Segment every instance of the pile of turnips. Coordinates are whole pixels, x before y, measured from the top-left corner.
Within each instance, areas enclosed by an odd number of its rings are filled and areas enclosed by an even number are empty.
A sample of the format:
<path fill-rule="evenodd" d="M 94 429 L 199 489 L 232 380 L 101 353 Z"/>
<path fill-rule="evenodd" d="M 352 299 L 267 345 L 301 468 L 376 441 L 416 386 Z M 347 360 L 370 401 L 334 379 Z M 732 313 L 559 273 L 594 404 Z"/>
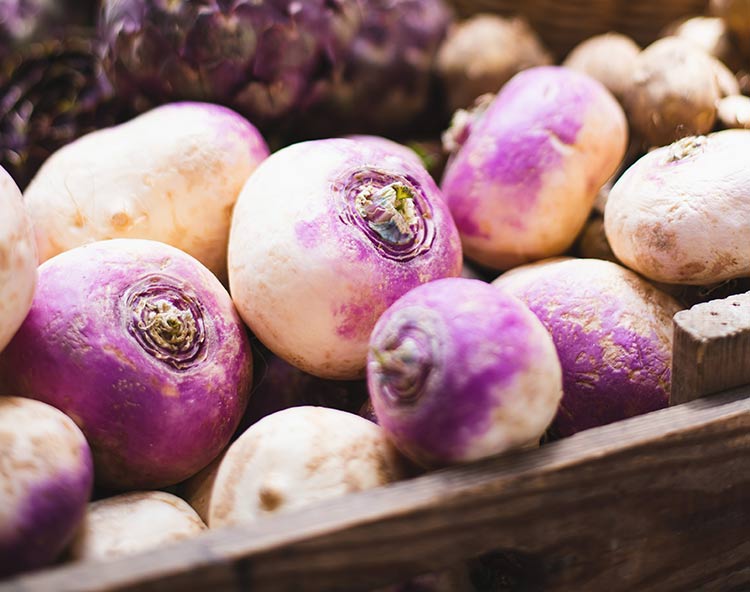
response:
<path fill-rule="evenodd" d="M 668 406 L 671 389 L 672 315 L 699 297 L 750 286 L 750 130 L 716 128 L 724 98 L 740 98 L 743 57 L 722 20 L 676 23 L 667 36 L 644 49 L 615 32 L 583 42 L 560 66 L 526 22 L 485 15 L 448 28 L 442 13 L 430 29 L 447 33 L 440 49 L 433 36 L 413 40 L 419 58 L 411 69 L 424 72 L 425 51 L 433 47 L 434 72 L 456 113 L 444 134 L 447 161 L 443 175 L 431 174 L 417 151 L 366 129 L 275 146 L 246 113 L 184 96 L 67 143 L 46 160 L 23 193 L 0 168 L 0 502 L 0 578 L 65 561 L 103 561 L 154 549 L 223 526 L 247 523 L 455 464 L 525 449 Z M 317 17 L 304 2 L 304 33 L 321 35 L 283 81 L 290 94 L 265 116 L 276 121 L 308 98 L 343 106 L 370 78 L 340 78 L 356 67 L 335 53 L 354 43 L 359 61 L 377 54 L 373 29 L 348 13 L 343 1 Z M 142 26 L 145 8 L 134 2 L 109 3 L 110 65 L 122 86 L 155 102 L 172 84 L 157 85 L 126 49 L 139 38 L 161 38 Z M 224 90 L 236 104 L 262 111 L 269 81 L 259 70 L 244 92 Z M 210 18 L 182 5 L 172 18 L 206 34 L 233 28 Z M 244 60 L 205 73 L 209 98 L 220 96 L 221 83 L 243 71 Z M 164 76 L 184 76 L 212 61 L 179 61 Z M 337 87 L 321 86 L 331 73 L 317 66 L 336 57 Z M 261 28 L 264 15 L 242 11 L 243 18 Z M 176 45 L 194 47 L 192 36 Z"/>

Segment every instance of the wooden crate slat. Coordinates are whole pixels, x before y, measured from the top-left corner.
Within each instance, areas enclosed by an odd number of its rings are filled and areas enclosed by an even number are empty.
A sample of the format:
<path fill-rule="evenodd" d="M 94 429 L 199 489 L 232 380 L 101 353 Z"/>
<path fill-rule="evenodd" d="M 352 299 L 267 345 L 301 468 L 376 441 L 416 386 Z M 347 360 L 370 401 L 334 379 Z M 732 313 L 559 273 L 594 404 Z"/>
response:
<path fill-rule="evenodd" d="M 237 528 L 211 532 L 170 548 L 105 564 L 72 565 L 18 578 L 0 586 L 0 592 L 51 592 L 107 590 L 113 592 L 172 592 L 242 590 L 292 591 L 365 590 L 501 547 L 530 554 L 545 590 L 659 591 L 695 589 L 716 590 L 750 588 L 750 394 L 749 386 L 734 391 L 585 432 L 542 448 L 445 470 Z"/>
<path fill-rule="evenodd" d="M 676 405 L 703 396 L 750 383 L 750 292 L 697 305 L 690 309 L 677 313 L 674 318 L 674 336 L 671 405 Z"/>

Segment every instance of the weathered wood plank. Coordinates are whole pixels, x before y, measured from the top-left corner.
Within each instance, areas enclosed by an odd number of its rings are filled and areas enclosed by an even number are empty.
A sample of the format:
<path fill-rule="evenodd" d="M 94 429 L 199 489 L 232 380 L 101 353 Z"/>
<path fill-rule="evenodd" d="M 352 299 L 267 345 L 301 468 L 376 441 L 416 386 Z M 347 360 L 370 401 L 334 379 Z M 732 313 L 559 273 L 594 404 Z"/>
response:
<path fill-rule="evenodd" d="M 674 318 L 674 336 L 671 405 L 677 405 L 707 395 L 750 383 L 750 292 L 697 305 L 688 310 L 677 313 Z"/>
<path fill-rule="evenodd" d="M 502 547 L 530 554 L 544 590 L 670 591 L 750 589 L 750 386 L 582 433 L 537 449 L 436 472 L 416 479 L 322 504 L 304 511 L 271 518 L 243 527 L 213 532 L 173 547 L 111 563 L 69 566 L 19 578 L 0 586 L 0 592 L 85 592 L 89 591 L 138 592 L 304 591 L 365 590 Z"/>

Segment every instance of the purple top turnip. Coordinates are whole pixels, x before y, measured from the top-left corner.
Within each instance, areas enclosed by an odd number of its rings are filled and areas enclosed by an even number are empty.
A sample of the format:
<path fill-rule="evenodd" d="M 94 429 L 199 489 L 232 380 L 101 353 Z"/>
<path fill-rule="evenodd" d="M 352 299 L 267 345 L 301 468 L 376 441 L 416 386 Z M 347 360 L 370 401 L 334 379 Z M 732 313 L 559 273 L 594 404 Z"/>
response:
<path fill-rule="evenodd" d="M 4 348 L 23 321 L 31 305 L 37 278 L 37 253 L 33 230 L 23 205 L 21 192 L 6 171 L 0 167 L 0 245 L 0 352 Z"/>
<path fill-rule="evenodd" d="M 0 359 L 0 369 L 14 391 L 52 404 L 72 417 L 86 435 L 95 456 L 97 484 L 114 488 L 156 488 L 183 481 L 209 463 L 229 441 L 245 410 L 252 375 L 252 360 L 247 335 L 227 293 L 213 274 L 190 256 L 163 243 L 132 239 L 118 239 L 85 245 L 54 257 L 40 266 L 38 289 L 28 317 Z"/>
<path fill-rule="evenodd" d="M 373 330 L 367 367 L 368 385 L 378 422 L 400 450 L 424 466 L 474 460 L 537 442 L 554 417 L 562 394 L 561 369 L 552 339 L 542 324 L 522 302 L 484 282 L 461 278 L 450 278 L 432 282 L 416 288 L 398 300 L 384 313 Z"/>
<path fill-rule="evenodd" d="M 84 516 L 86 505 L 91 495 L 93 480 L 93 463 L 90 449 L 82 433 L 71 419 L 56 409 L 41 402 L 23 398 L 1 396 L 0 401 L 0 578 L 24 571 L 46 566 L 54 561 L 70 541 Z"/>
<path fill-rule="evenodd" d="M 662 408 L 668 404 L 671 383 L 672 317 L 681 307 L 677 301 L 654 287 L 633 272 L 615 263 L 594 259 L 566 259 L 539 263 L 514 269 L 495 280 L 494 285 L 519 297 L 537 315 L 554 339 L 563 372 L 564 395 L 552 428 L 553 435 L 567 436 L 577 432 Z"/>
<path fill-rule="evenodd" d="M 381 313 L 410 288 L 434 279 L 459 275 L 463 261 L 457 229 L 435 184 L 423 167 L 399 154 L 351 139 L 331 139 L 294 144 L 272 155 L 251 175 L 236 205 L 230 234 L 229 255 L 230 291 L 240 314 L 256 336 L 273 352 L 304 371 L 323 378 L 350 379 L 363 377 L 369 334 Z"/>
<path fill-rule="evenodd" d="M 507 269 L 522 263 L 562 254 L 571 246 L 588 217 L 599 189 L 615 171 L 625 154 L 627 143 L 627 124 L 622 108 L 601 83 L 583 74 L 564 68 L 548 66 L 529 69 L 513 77 L 490 104 L 469 127 L 468 136 L 448 164 L 442 184 L 443 193 L 460 232 L 466 257 L 478 263 L 496 269 Z"/>

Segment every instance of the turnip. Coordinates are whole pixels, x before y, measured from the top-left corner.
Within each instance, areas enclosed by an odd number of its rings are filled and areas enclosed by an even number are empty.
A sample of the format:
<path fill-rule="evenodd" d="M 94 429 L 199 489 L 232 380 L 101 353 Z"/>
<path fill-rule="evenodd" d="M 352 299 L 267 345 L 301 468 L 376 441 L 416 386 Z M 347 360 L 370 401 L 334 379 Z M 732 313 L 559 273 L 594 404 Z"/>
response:
<path fill-rule="evenodd" d="M 244 187 L 235 209 L 229 242 L 229 278 L 231 295 L 244 321 L 270 350 L 302 370 L 323 378 L 350 379 L 364 377 L 368 337 L 379 315 L 402 294 L 420 284 L 437 278 L 460 275 L 463 256 L 456 227 L 435 183 L 423 167 L 393 151 L 384 150 L 369 143 L 347 139 L 329 139 L 296 144 L 280 150 L 260 165 Z"/>
<path fill-rule="evenodd" d="M 206 526 L 187 502 L 171 494 L 159 491 L 127 493 L 93 502 L 88 505 L 84 519 L 71 545 L 69 555 L 72 560 L 108 560 L 160 548 L 171 543 L 193 537 L 205 530 Z"/>
<path fill-rule="evenodd" d="M 627 142 L 627 125 L 622 109 L 612 95 L 597 81 L 583 74 L 562 67 L 538 67 L 519 73 L 508 83 L 470 129 L 468 137 L 448 165 L 441 187 L 460 232 L 465 253 L 469 259 L 495 269 L 506 269 L 522 263 L 561 254 L 571 246 L 588 217 L 599 189 L 616 170 L 625 153 Z"/>
<path fill-rule="evenodd" d="M 672 317 L 682 307 L 672 297 L 658 290 L 630 270 L 611 262 L 593 259 L 575 259 L 544 262 L 514 269 L 495 280 L 494 285 L 519 297 L 537 316 L 551 334 L 556 346 L 563 372 L 564 395 L 551 431 L 558 436 L 567 436 L 579 431 L 659 409 L 667 406 L 671 383 Z"/>
<path fill-rule="evenodd" d="M 497 93 L 507 81 L 520 71 L 533 67 L 552 63 L 553 59 L 527 21 L 521 17 L 507 18 L 494 14 L 480 13 L 452 26 L 437 55 L 436 68 L 446 92 L 450 111 L 469 107 L 478 96 L 487 93 Z"/>
<path fill-rule="evenodd" d="M 726 130 L 709 135 L 685 138 L 669 146 L 652 151 L 630 167 L 614 186 L 605 210 L 605 232 L 615 255 L 626 265 L 655 281 L 678 284 L 707 284 L 750 275 L 750 140 L 750 130 Z"/>
<path fill-rule="evenodd" d="M 57 256 L 40 265 L 38 288 L 29 315 L 0 358 L 0 370 L 15 392 L 50 403 L 72 417 L 85 434 L 93 450 L 98 485 L 114 488 L 157 488 L 182 481 L 209 463 L 226 446 L 245 410 L 251 380 L 252 360 L 247 335 L 227 293 L 213 274 L 192 257 L 166 244 L 138 239 L 117 239 L 85 245 Z"/>
<path fill-rule="evenodd" d="M 600 81 L 618 100 L 622 101 L 632 81 L 633 73 L 637 57 L 641 49 L 631 38 L 622 34 L 612 32 L 591 37 L 577 45 L 569 54 L 563 63 L 564 66 L 588 75 Z"/>
<path fill-rule="evenodd" d="M 418 463 L 429 466 L 479 459 L 538 441 L 556 414 L 562 393 L 561 369 L 552 339 L 542 324 L 519 300 L 484 282 L 461 278 L 447 278 L 417 287 L 395 302 L 380 318 L 372 333 L 367 371 L 369 391 L 378 422 L 399 449 Z"/>
<path fill-rule="evenodd" d="M 0 168 L 0 351 L 4 348 L 23 321 L 31 305 L 37 278 L 37 254 L 32 227 L 25 211 L 20 191 L 10 176 L 4 169 Z"/>
<path fill-rule="evenodd" d="M 268 416 L 249 428 L 229 449 L 210 475 L 199 475 L 202 487 L 193 489 L 195 495 L 188 500 L 196 505 L 210 528 L 253 521 L 269 515 L 303 508 L 315 502 L 387 484 L 404 476 L 406 466 L 380 427 L 356 415 L 328 408 L 305 406 L 287 409 Z"/>
<path fill-rule="evenodd" d="M 41 262 L 66 250 L 94 241 L 113 238 L 136 238 L 156 240 L 170 244 L 194 256 L 222 280 L 226 280 L 226 251 L 232 209 L 246 179 L 268 154 L 268 148 L 256 128 L 231 110 L 214 105 L 195 103 L 178 103 L 160 107 L 121 125 L 89 134 L 57 151 L 48 159 L 25 192 L 24 199 L 35 227 Z"/>
<path fill-rule="evenodd" d="M 52 563 L 69 543 L 81 521 L 92 490 L 93 468 L 91 452 L 83 435 L 70 418 L 47 404 L 29 399 L 3 396 L 0 400 L 0 578 L 19 572 L 38 568 Z"/>
<path fill-rule="evenodd" d="M 643 50 L 637 58 L 633 76 L 633 82 L 624 98 L 624 103 L 633 132 L 648 146 L 662 146 L 683 137 L 709 132 L 713 127 L 716 115 L 716 104 L 721 95 L 716 76 L 716 65 L 713 59 L 699 47 L 691 42 L 677 37 L 666 37 L 655 42 Z"/>

